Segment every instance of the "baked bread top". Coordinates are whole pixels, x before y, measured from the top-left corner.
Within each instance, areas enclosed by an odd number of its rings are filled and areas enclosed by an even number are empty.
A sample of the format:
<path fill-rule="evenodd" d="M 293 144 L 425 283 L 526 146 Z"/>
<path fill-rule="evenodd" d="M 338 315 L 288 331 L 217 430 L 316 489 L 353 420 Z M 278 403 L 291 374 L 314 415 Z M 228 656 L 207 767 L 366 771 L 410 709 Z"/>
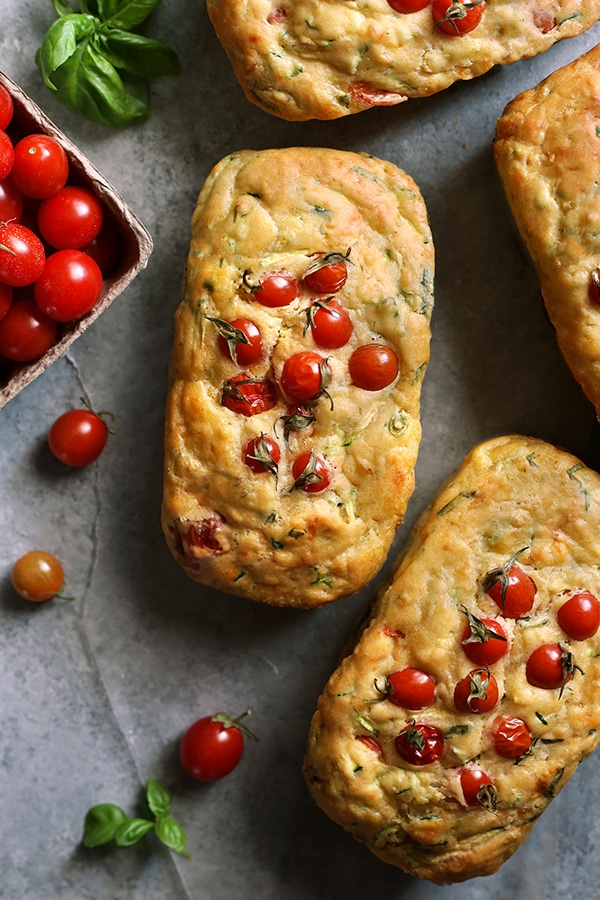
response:
<path fill-rule="evenodd" d="M 248 99 L 268 112 L 288 120 L 333 119 L 380 105 L 395 105 L 409 98 L 426 96 L 442 90 L 458 80 L 479 76 L 497 64 L 505 64 L 540 53 L 557 41 L 582 33 L 600 19 L 600 10 L 595 0 L 485 0 L 468 10 L 468 17 L 442 22 L 452 2 L 452 16 L 466 12 L 460 0 L 435 0 L 416 12 L 399 13 L 385 0 L 207 0 L 207 9 L 219 39 L 229 57 L 235 73 Z M 472 31 L 461 33 L 471 18 L 481 19 Z"/>
<path fill-rule="evenodd" d="M 600 740 L 600 707 L 597 702 L 600 673 L 600 562 L 600 476 L 569 454 L 539 440 L 507 435 L 477 446 L 439 492 L 416 525 L 391 583 L 381 593 L 357 644 L 327 683 L 312 722 L 304 770 L 314 800 L 334 819 L 383 860 L 420 877 L 442 884 L 493 873 L 526 837 L 538 816 Z M 580 592 L 592 592 L 592 635 L 573 632 L 573 603 L 569 615 L 558 611 Z M 397 673 L 414 667 L 433 681 L 433 691 L 427 695 L 427 683 L 407 691 Z M 501 626 L 500 637 L 474 639 L 472 616 L 494 631 L 493 621 Z M 540 688 L 540 662 L 552 681 Z"/>
<path fill-rule="evenodd" d="M 166 420 L 163 527 L 173 554 L 193 580 L 274 605 L 317 606 L 364 587 L 383 563 L 414 486 L 414 469 L 421 432 L 419 413 L 421 383 L 429 357 L 434 255 L 425 205 L 414 181 L 392 164 L 363 154 L 315 148 L 236 152 L 220 162 L 207 179 L 194 214 L 183 300 L 177 312 Z M 223 327 L 243 317 L 252 320 L 261 332 L 262 354 L 247 366 L 223 342 Z M 365 349 L 389 356 L 397 368 L 377 386 L 360 384 L 352 367 Z M 338 302 L 348 329 L 340 346 L 316 337 L 313 321 Z M 300 372 L 300 392 L 289 377 L 288 361 L 306 353 L 321 369 L 320 391 L 306 399 L 301 383 L 315 372 Z M 306 272 L 329 259 L 348 276 L 340 290 L 316 291 Z M 298 288 L 298 295 L 283 305 L 266 306 L 266 279 L 281 274 Z M 254 446 L 254 460 L 244 460 L 244 447 L 263 434 L 266 446 Z M 312 453 L 312 462 L 298 472 L 297 459 Z M 277 461 L 265 452 L 277 444 Z M 366 366 L 367 375 L 379 372 Z"/>
<path fill-rule="evenodd" d="M 600 416 L 600 199 L 598 181 L 600 166 L 600 50 L 598 46 L 548 77 L 536 87 L 521 94 L 509 103 L 498 122 L 494 146 L 495 158 L 516 223 L 535 265 L 548 315 L 555 328 L 559 346 L 571 370 Z"/>

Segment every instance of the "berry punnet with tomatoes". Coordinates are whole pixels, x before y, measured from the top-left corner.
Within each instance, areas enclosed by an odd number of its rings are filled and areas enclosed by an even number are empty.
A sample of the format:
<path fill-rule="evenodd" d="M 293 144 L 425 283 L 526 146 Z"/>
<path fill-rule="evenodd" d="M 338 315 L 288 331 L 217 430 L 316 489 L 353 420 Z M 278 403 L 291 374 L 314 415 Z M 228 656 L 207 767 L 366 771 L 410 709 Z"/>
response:
<path fill-rule="evenodd" d="M 194 216 L 184 298 L 177 312 L 166 423 L 163 527 L 172 554 L 193 580 L 273 605 L 317 606 L 360 589 L 381 568 L 413 488 L 415 463 L 421 431 L 419 416 L 420 390 L 429 355 L 433 275 L 433 245 L 424 203 L 414 181 L 395 166 L 367 155 L 313 148 L 234 153 L 216 166 L 202 190 Z"/>
<path fill-rule="evenodd" d="M 494 66 L 509 63 L 541 53 L 560 40 L 582 34 L 600 19 L 597 0 L 457 0 L 363 0 L 359 5 L 331 0 L 306 0 L 302 5 L 285 0 L 230 0 L 226 3 L 213 2 L 206 5 L 216 32 L 247 98 L 269 113 L 290 120 L 333 119 L 379 106 L 393 106 L 410 98 L 425 97 L 445 89 L 458 80 L 468 80 L 483 74 Z"/>
<path fill-rule="evenodd" d="M 528 835 L 538 817 L 600 741 L 600 707 L 597 699 L 600 667 L 600 476 L 569 454 L 539 440 L 509 434 L 476 447 L 438 493 L 414 529 L 397 570 L 376 601 L 369 622 L 351 652 L 327 682 L 311 724 L 304 773 L 315 803 L 383 861 L 440 885 L 494 873 Z"/>

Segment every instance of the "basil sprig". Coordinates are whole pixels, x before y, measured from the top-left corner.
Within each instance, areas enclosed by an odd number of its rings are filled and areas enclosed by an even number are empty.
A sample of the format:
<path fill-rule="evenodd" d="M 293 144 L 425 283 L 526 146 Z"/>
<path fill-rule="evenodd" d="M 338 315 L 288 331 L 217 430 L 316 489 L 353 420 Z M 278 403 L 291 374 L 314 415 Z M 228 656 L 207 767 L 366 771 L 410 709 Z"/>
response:
<path fill-rule="evenodd" d="M 59 17 L 49 28 L 36 55 L 36 62 L 45 83 L 65 106 L 90 120 L 110 127 L 119 128 L 145 120 L 150 114 L 148 102 L 150 77 L 176 75 L 182 70 L 176 51 L 169 47 L 132 30 L 141 24 L 161 0 L 77 0 L 80 12 L 76 12 L 63 0 L 50 0 Z"/>
<path fill-rule="evenodd" d="M 119 806 L 111 803 L 98 804 L 87 811 L 84 822 L 83 845 L 91 849 L 114 840 L 117 846 L 125 847 L 135 844 L 147 833 L 153 829 L 161 842 L 174 851 L 189 858 L 189 854 L 186 848 L 186 835 L 182 827 L 171 815 L 171 795 L 158 781 L 150 779 L 147 785 L 146 800 L 150 812 L 153 818 L 129 818 Z"/>

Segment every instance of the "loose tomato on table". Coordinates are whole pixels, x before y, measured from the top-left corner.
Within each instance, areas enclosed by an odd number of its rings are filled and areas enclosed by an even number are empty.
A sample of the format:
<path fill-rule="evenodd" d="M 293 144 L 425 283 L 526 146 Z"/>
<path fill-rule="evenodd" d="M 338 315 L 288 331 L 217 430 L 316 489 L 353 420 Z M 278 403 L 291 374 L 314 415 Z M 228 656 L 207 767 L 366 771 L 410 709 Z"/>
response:
<path fill-rule="evenodd" d="M 60 143 L 49 135 L 41 134 L 29 134 L 15 144 L 15 156 L 12 177 L 17 188 L 25 196 L 36 199 L 46 199 L 57 193 L 65 186 L 69 173 L 69 163 L 66 153 Z"/>
<path fill-rule="evenodd" d="M 493 569 L 484 576 L 482 583 L 483 590 L 496 602 L 505 617 L 518 619 L 527 615 L 532 609 L 537 591 L 535 583 L 531 577 L 519 566 L 515 564 L 515 560 L 528 548 L 523 548 L 516 553 L 502 566 Z"/>
<path fill-rule="evenodd" d="M 14 362 L 28 362 L 38 359 L 53 345 L 57 334 L 57 323 L 40 311 L 33 298 L 28 297 L 14 299 L 7 312 L 0 321 L 0 355 Z"/>
<path fill-rule="evenodd" d="M 426 723 L 418 723 L 413 720 L 395 739 L 396 749 L 403 760 L 415 766 L 422 766 L 430 764 L 440 759 L 445 750 L 445 744 L 442 732 L 433 725 Z"/>
<path fill-rule="evenodd" d="M 99 235 L 103 222 L 103 208 L 98 198 L 88 189 L 68 184 L 52 196 L 42 201 L 37 212 L 37 223 L 41 236 L 55 249 L 81 249 L 92 241 Z"/>
<path fill-rule="evenodd" d="M 254 378 L 243 372 L 227 380 L 223 386 L 221 402 L 223 406 L 238 414 L 248 417 L 259 414 L 272 408 L 276 405 L 278 399 L 275 385 L 267 379 L 261 378 Z"/>
<path fill-rule="evenodd" d="M 457 683 L 454 690 L 454 702 L 457 709 L 463 712 L 481 713 L 488 712 L 497 705 L 499 697 L 499 691 L 496 679 L 486 667 L 472 670 Z"/>
<path fill-rule="evenodd" d="M 101 270 L 95 261 L 81 250 L 59 250 L 47 257 L 45 266 L 34 286 L 35 302 L 45 314 L 60 322 L 68 322 L 81 318 L 95 306 L 101 296 L 103 282 Z"/>
<path fill-rule="evenodd" d="M 32 230 L 16 222 L 1 222 L 0 227 L 0 281 L 14 287 L 26 286 L 35 282 L 43 270 L 46 258 L 43 244 Z"/>
<path fill-rule="evenodd" d="M 559 609 L 557 615 L 558 624 L 571 639 L 578 641 L 586 640 L 594 635 L 600 626 L 600 603 L 594 595 L 587 591 L 579 591 L 571 596 Z"/>
<path fill-rule="evenodd" d="M 331 297 L 324 300 L 313 302 L 307 311 L 307 325 L 310 329 L 313 339 L 318 346 L 325 349 L 338 349 L 345 345 L 351 337 L 353 330 L 352 321 L 348 312 L 335 298 Z"/>
<path fill-rule="evenodd" d="M 461 36 L 474 30 L 480 24 L 485 8 L 485 0 L 433 0 L 432 11 L 434 27 L 448 35 Z"/>
<path fill-rule="evenodd" d="M 397 706 L 416 711 L 425 709 L 434 703 L 436 691 L 436 681 L 430 674 L 416 667 L 407 667 L 387 676 L 385 686 L 383 690 L 384 698 Z"/>
<path fill-rule="evenodd" d="M 334 294 L 341 290 L 347 280 L 350 249 L 344 254 L 333 252 L 319 255 L 316 261 L 310 264 L 303 276 L 304 285 L 310 292 L 326 294 Z"/>
<path fill-rule="evenodd" d="M 307 451 L 297 456 L 292 465 L 292 473 L 294 480 L 292 490 L 300 489 L 307 493 L 318 493 L 327 489 L 330 484 L 330 474 L 329 469 L 324 459 L 313 452 L 315 451 Z"/>
<path fill-rule="evenodd" d="M 107 441 L 109 430 L 106 424 L 100 416 L 88 409 L 76 409 L 68 411 L 57 418 L 49 431 L 48 442 L 50 450 L 57 459 L 71 467 L 84 467 L 97 459 L 103 451 Z"/>
<path fill-rule="evenodd" d="M 11 572 L 11 582 L 15 590 L 22 598 L 32 602 L 45 602 L 60 594 L 64 584 L 64 573 L 62 565 L 55 556 L 45 551 L 33 550 L 25 554 L 16 561 Z"/>
<path fill-rule="evenodd" d="M 301 404 L 316 400 L 322 393 L 326 392 L 331 380 L 331 370 L 327 359 L 314 351 L 301 351 L 288 358 L 284 363 L 281 376 L 281 384 L 284 391 L 289 398 Z"/>
<path fill-rule="evenodd" d="M 241 718 L 249 714 L 249 711 L 236 718 L 232 718 L 225 713 L 220 712 L 200 719 L 193 723 L 185 733 L 180 743 L 180 760 L 186 772 L 193 777 L 202 781 L 216 781 L 228 775 L 239 763 L 243 754 L 245 737 L 256 738 L 241 722 Z"/>
<path fill-rule="evenodd" d="M 271 308 L 277 308 L 289 305 L 301 295 L 301 287 L 297 279 L 284 272 L 266 274 L 262 277 L 257 285 L 248 285 L 253 294 L 255 300 L 264 306 Z"/>

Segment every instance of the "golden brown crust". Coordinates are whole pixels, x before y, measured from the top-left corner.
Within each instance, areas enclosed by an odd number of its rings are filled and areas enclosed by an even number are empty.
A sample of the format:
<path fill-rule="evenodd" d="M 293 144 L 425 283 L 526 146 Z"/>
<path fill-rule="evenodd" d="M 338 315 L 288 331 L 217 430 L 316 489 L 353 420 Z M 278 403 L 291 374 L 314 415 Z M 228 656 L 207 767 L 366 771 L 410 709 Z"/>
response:
<path fill-rule="evenodd" d="M 600 306 L 589 298 L 590 277 L 600 264 L 600 200 L 598 180 L 600 165 L 600 50 L 598 46 L 548 77 L 535 88 L 524 92 L 509 103 L 498 122 L 494 147 L 496 161 L 516 223 L 536 267 L 545 304 L 563 354 L 574 375 L 600 416 Z"/>
<path fill-rule="evenodd" d="M 569 454 L 538 440 L 513 435 L 494 439 L 476 447 L 432 501 L 415 528 L 390 584 L 381 591 L 371 620 L 352 653 L 346 657 L 326 685 L 311 725 L 304 772 L 316 804 L 384 861 L 437 883 L 447 883 L 493 873 L 518 847 L 553 796 L 566 784 L 578 765 L 598 744 L 600 721 L 597 693 L 600 676 L 600 635 L 572 641 L 558 625 L 557 610 L 574 591 L 585 589 L 600 597 L 600 477 Z M 490 712 L 458 712 L 454 702 L 454 687 L 473 667 L 461 643 L 466 619 L 463 607 L 479 618 L 492 617 L 503 624 L 508 634 L 508 653 L 489 668 L 499 685 L 499 702 Z M 485 575 L 521 551 L 517 564 L 538 586 L 532 610 L 525 618 L 509 618 L 486 592 Z M 580 667 L 560 692 L 532 686 L 525 676 L 526 661 L 537 647 L 559 641 Z M 434 704 L 418 712 L 395 705 L 379 693 L 389 675 L 410 665 L 432 674 L 437 684 Z M 444 736 L 445 750 L 440 760 L 421 766 L 402 761 L 394 739 L 411 721 L 436 726 Z M 534 739 L 530 754 L 518 760 L 501 757 L 493 747 L 492 726 L 499 714 L 524 720 Z M 466 805 L 459 774 L 466 766 L 485 770 L 497 790 L 497 809 Z"/>
<path fill-rule="evenodd" d="M 391 164 L 363 154 L 313 148 L 238 152 L 218 163 L 202 190 L 194 216 L 183 301 L 177 312 L 166 423 L 163 528 L 174 556 L 193 579 L 231 593 L 278 605 L 314 607 L 358 590 L 372 578 L 383 563 L 414 486 L 414 467 L 421 433 L 419 417 L 420 387 L 428 360 L 433 278 L 433 247 L 424 203 L 413 180 Z M 338 349 L 320 351 L 333 372 L 328 394 L 314 404 L 315 425 L 290 433 L 288 449 L 277 421 L 289 409 L 280 384 L 284 360 L 303 350 L 319 351 L 306 327 L 310 291 L 288 306 L 272 309 L 259 303 L 246 285 L 273 271 L 285 271 L 300 279 L 316 253 L 345 252 L 350 247 L 347 283 L 336 296 L 349 312 L 354 327 L 349 343 Z M 223 384 L 241 370 L 219 347 L 215 327 L 206 315 L 230 322 L 239 317 L 252 318 L 261 330 L 266 354 L 247 374 L 276 383 L 277 403 L 273 409 L 248 417 L 223 406 Z M 347 362 L 355 347 L 377 341 L 393 349 L 399 360 L 399 376 L 383 390 L 369 391 L 350 384 Z M 331 488 L 319 493 L 292 490 L 291 463 L 300 452 L 312 450 L 326 459 L 332 473 Z M 241 447 L 259 433 L 277 437 L 281 451 L 277 479 L 267 473 L 253 474 L 242 460 Z"/>
<path fill-rule="evenodd" d="M 428 96 L 447 87 L 455 81 L 479 76 L 498 64 L 505 64 L 540 53 L 559 40 L 578 35 L 598 21 L 600 14 L 596 0 L 487 0 L 482 20 L 475 30 L 465 35 L 448 35 L 435 27 L 431 6 L 410 14 L 396 13 L 385 0 L 208 0 L 207 7 L 218 37 L 227 52 L 236 75 L 248 99 L 270 113 L 289 120 L 330 119 L 361 111 L 375 105 L 393 105 L 412 97 Z"/>

